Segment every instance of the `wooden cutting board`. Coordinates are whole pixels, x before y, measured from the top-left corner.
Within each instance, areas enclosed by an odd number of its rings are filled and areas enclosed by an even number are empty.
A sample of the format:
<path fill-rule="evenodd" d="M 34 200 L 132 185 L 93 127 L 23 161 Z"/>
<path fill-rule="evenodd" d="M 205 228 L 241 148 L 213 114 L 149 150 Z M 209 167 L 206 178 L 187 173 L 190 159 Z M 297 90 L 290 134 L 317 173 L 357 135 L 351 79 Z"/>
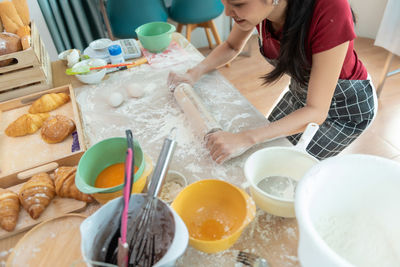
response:
<path fill-rule="evenodd" d="M 41 266 L 51 266 L 64 267 L 71 266 L 78 267 L 85 266 L 81 252 L 80 245 L 81 240 L 79 228 L 81 224 L 86 217 L 79 214 L 70 214 L 59 217 L 43 222 L 32 229 L 17 243 L 7 261 L 6 266 L 30 266 L 34 267 Z"/>
<path fill-rule="evenodd" d="M 64 215 L 68 213 L 80 211 L 86 207 L 87 203 L 85 202 L 69 198 L 63 198 L 56 196 L 45 210 L 38 219 L 34 220 L 30 216 L 22 206 L 19 215 L 18 221 L 15 229 L 11 232 L 6 231 L 0 228 L 0 240 L 4 238 L 8 237 L 27 230 L 40 223 L 47 220 Z M 6 189 L 19 193 L 20 189 L 24 183 Z"/>

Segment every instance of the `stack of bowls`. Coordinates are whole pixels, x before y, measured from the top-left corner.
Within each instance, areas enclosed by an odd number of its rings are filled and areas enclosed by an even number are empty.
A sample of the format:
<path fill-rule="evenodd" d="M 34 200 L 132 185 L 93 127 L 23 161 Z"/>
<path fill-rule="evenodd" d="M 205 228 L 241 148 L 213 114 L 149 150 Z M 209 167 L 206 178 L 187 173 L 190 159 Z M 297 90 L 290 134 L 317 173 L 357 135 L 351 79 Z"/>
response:
<path fill-rule="evenodd" d="M 123 183 L 113 187 L 103 188 L 95 187 L 95 182 L 99 174 L 105 169 L 113 164 L 125 162 L 125 158 L 127 149 L 127 143 L 126 138 L 120 137 L 114 137 L 98 142 L 86 151 L 79 162 L 77 170 L 75 182 L 79 190 L 85 193 L 90 194 L 100 203 L 103 204 L 110 200 L 122 195 Z M 142 192 L 148 177 L 152 171 L 153 167 L 151 159 L 144 154 L 138 142 L 134 139 L 134 157 L 135 165 L 138 169 L 134 175 L 134 183 L 132 189 L 132 193 L 138 193 Z"/>

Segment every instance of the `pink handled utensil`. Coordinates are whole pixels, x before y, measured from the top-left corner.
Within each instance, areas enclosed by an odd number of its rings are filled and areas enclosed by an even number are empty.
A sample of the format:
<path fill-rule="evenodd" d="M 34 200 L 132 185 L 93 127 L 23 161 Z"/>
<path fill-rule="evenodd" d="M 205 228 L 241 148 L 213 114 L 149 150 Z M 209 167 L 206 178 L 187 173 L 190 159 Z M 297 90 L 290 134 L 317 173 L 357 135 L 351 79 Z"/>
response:
<path fill-rule="evenodd" d="M 131 178 L 132 164 L 131 166 L 132 161 L 133 153 L 131 148 L 128 148 L 125 166 L 126 176 L 126 183 L 125 183 L 123 195 L 124 199 L 124 207 L 122 215 L 121 224 L 121 238 L 123 243 L 125 243 L 126 242 L 127 226 L 129 203 L 129 202 L 131 191 L 130 193 L 131 185 Z"/>
<path fill-rule="evenodd" d="M 133 153 L 131 148 L 128 148 L 126 157 L 125 166 L 125 182 L 123 190 L 123 195 L 124 205 L 122 213 L 121 222 L 121 236 L 118 241 L 118 266 L 122 266 L 127 267 L 128 265 L 128 261 L 129 247 L 126 241 L 127 233 L 127 224 L 128 218 L 129 202 L 131 191 L 130 193 L 131 187 L 131 182 L 132 184 L 131 177 L 132 165 Z"/>

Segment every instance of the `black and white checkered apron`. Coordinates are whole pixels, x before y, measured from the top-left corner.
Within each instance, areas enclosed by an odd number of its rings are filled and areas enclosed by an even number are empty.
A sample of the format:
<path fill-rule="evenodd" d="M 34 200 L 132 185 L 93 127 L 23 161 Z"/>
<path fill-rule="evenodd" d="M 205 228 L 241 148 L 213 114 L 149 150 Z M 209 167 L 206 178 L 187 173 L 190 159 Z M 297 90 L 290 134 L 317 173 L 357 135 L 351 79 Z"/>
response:
<path fill-rule="evenodd" d="M 326 120 L 320 125 L 318 130 L 307 147 L 307 152 L 320 160 L 337 155 L 357 138 L 367 127 L 372 121 L 376 113 L 376 95 L 375 90 L 370 80 L 345 80 L 339 79 L 334 94 Z M 291 79 L 288 92 L 286 92 L 282 98 L 274 108 L 268 118 L 269 121 L 275 121 L 282 118 L 296 110 L 306 106 L 307 87 L 303 87 L 293 79 Z M 299 133 L 287 137 L 292 144 L 296 145 L 302 135 Z M 259 37 L 260 52 L 270 64 L 276 65 L 276 60 L 271 60 L 265 57 Z"/>

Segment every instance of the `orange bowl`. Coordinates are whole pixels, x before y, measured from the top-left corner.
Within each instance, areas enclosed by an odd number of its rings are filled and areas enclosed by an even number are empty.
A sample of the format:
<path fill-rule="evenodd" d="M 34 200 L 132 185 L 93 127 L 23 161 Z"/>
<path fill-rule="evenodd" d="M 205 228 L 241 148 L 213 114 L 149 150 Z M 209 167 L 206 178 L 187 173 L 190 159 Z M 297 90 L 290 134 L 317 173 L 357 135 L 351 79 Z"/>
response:
<path fill-rule="evenodd" d="M 179 215 L 185 223 L 188 229 L 190 238 L 189 242 L 191 246 L 201 251 L 209 253 L 215 253 L 227 249 L 233 245 L 240 236 L 243 230 L 252 220 L 255 216 L 255 204 L 249 195 L 237 187 L 231 184 L 221 180 L 208 179 L 193 183 L 182 190 L 174 200 L 171 206 Z"/>

